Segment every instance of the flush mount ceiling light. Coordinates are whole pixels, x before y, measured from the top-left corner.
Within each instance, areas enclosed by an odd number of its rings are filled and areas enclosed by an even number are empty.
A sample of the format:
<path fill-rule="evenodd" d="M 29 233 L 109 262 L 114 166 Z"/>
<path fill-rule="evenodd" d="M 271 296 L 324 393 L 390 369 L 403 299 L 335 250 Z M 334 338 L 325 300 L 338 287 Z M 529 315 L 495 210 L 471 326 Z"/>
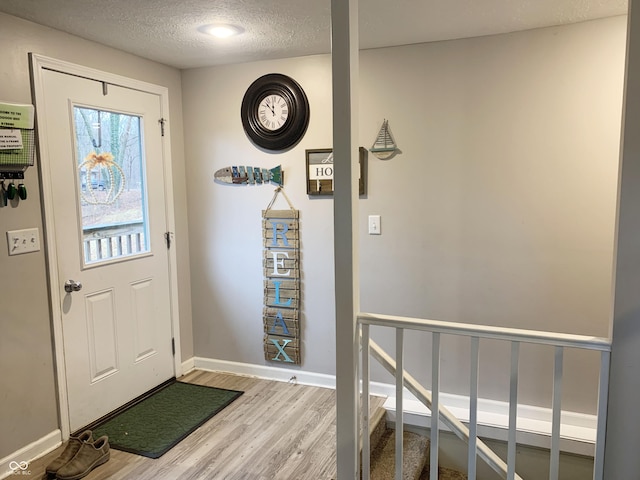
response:
<path fill-rule="evenodd" d="M 211 24 L 209 25 L 205 25 L 198 28 L 199 31 L 219 38 L 225 38 L 233 36 L 242 34 L 244 31 L 244 29 L 240 27 L 235 25 L 223 24 Z"/>

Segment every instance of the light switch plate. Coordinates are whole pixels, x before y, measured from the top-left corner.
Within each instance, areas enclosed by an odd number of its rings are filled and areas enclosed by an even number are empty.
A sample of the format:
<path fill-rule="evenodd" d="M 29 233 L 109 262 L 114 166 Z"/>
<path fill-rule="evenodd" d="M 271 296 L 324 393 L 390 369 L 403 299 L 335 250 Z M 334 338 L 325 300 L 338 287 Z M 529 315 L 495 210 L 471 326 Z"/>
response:
<path fill-rule="evenodd" d="M 371 235 L 380 235 L 381 233 L 381 227 L 380 223 L 381 219 L 380 215 L 369 215 L 368 220 L 368 233 Z"/>
<path fill-rule="evenodd" d="M 37 228 L 32 228 L 28 229 L 11 231 L 7 231 L 7 238 L 9 255 L 15 255 L 39 251 L 40 249 L 40 243 L 39 232 Z"/>

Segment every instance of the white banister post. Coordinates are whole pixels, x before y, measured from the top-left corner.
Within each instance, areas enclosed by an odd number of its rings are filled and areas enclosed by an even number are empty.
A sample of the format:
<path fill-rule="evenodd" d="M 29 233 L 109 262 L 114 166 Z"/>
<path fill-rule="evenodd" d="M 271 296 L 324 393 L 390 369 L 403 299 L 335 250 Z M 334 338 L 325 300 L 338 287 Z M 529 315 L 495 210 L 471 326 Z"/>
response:
<path fill-rule="evenodd" d="M 605 448 L 606 444 L 607 408 L 609 385 L 610 362 L 611 352 L 601 352 L 601 359 L 599 383 L 597 411 L 597 433 L 594 460 L 594 465 L 593 480 L 604 480 L 604 474 Z"/>
<path fill-rule="evenodd" d="M 517 415 L 519 359 L 520 342 L 513 341 L 511 344 L 511 360 L 510 383 L 509 410 L 509 425 L 508 440 L 507 463 L 507 480 L 514 480 L 515 476 L 516 452 L 517 430 Z"/>
<path fill-rule="evenodd" d="M 439 460 L 439 430 L 440 406 L 440 333 L 433 332 L 432 335 L 432 391 L 431 414 L 430 429 L 431 427 L 430 437 L 431 441 L 430 448 L 430 480 L 438 480 Z"/>
<path fill-rule="evenodd" d="M 396 328 L 396 373 L 395 377 L 396 391 L 396 421 L 395 444 L 395 480 L 402 480 L 403 476 L 403 442 L 404 420 L 403 410 L 404 410 L 403 394 L 404 382 L 404 329 Z"/>
<path fill-rule="evenodd" d="M 357 105 L 358 61 L 358 0 L 331 0 L 332 82 L 334 177 L 334 250 L 336 321 L 336 392 L 337 414 L 337 480 L 355 480 L 358 470 L 358 398 L 359 394 L 357 372 L 359 338 L 356 334 L 356 316 L 359 309 L 358 242 L 358 194 L 358 138 Z"/>
<path fill-rule="evenodd" d="M 558 480 L 559 472 L 560 444 L 561 418 L 561 406 L 563 378 L 563 365 L 564 347 L 555 347 L 555 355 L 553 384 L 552 411 L 552 426 L 549 480 Z"/>
<path fill-rule="evenodd" d="M 479 337 L 471 337 L 470 374 L 470 404 L 468 458 L 468 480 L 476 480 L 477 456 L 477 417 L 478 395 L 479 367 Z"/>
<path fill-rule="evenodd" d="M 361 357 L 362 397 L 362 434 L 362 480 L 370 480 L 370 455 L 371 451 L 370 436 L 371 433 L 370 402 L 370 324 L 362 324 L 361 329 L 362 333 L 361 340 Z"/>

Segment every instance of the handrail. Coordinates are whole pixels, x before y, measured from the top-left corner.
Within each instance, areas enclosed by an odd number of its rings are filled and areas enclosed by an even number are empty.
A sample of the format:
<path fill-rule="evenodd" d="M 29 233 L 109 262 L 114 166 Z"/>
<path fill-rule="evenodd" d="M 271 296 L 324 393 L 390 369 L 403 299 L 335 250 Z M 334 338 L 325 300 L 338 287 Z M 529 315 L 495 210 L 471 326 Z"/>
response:
<path fill-rule="evenodd" d="M 89 227 L 83 228 L 83 233 L 85 236 L 106 231 L 116 232 L 117 231 L 128 231 L 132 229 L 137 230 L 143 229 L 145 223 L 141 220 L 134 220 L 132 221 L 121 221 L 114 223 L 95 225 Z"/>
<path fill-rule="evenodd" d="M 434 320 L 419 319 L 408 317 L 366 313 L 359 313 L 357 317 L 361 323 L 384 326 L 395 328 L 400 328 L 474 337 L 531 343 L 574 348 L 579 348 L 600 351 L 611 351 L 611 342 L 608 338 L 532 330 L 449 322 Z"/>
<path fill-rule="evenodd" d="M 432 440 L 437 442 L 438 418 L 462 440 L 470 445 L 480 458 L 504 479 L 522 480 L 514 471 L 515 462 L 518 368 L 518 355 L 520 342 L 556 346 L 554 378 L 553 417 L 550 478 L 558 479 L 560 427 L 560 405 L 562 378 L 563 348 L 576 348 L 601 352 L 601 360 L 597 411 L 598 423 L 593 478 L 602 480 L 603 450 L 606 420 L 609 358 L 611 350 L 611 342 L 608 338 L 521 329 L 429 320 L 381 314 L 361 313 L 356 317 L 360 328 L 362 345 L 367 347 L 362 357 L 372 356 L 388 371 L 395 376 L 399 400 L 402 406 L 402 394 L 398 384 L 402 384 L 430 410 L 440 412 L 432 416 Z M 447 409 L 439 403 L 438 385 L 434 385 L 432 392 L 427 391 L 418 381 L 402 368 L 402 352 L 397 362 L 371 339 L 369 333 L 370 325 L 390 327 L 396 330 L 396 351 L 403 352 L 402 333 L 405 329 L 432 332 L 434 353 L 439 348 L 439 334 L 446 334 L 470 337 L 472 342 L 471 413 L 470 423 L 471 431 Z M 512 346 L 508 455 L 507 464 L 477 437 L 477 389 L 478 341 L 483 338 L 510 341 Z M 433 376 L 439 376 L 439 351 L 433 355 Z M 469 451 L 470 473 L 475 480 L 475 454 Z M 368 365 L 363 372 L 363 383 L 369 383 Z M 437 478 L 437 467 L 431 470 L 431 478 Z M 437 453 L 432 452 L 432 460 L 437 466 Z M 396 471 L 396 478 L 402 478 L 402 468 Z M 397 452 L 396 462 L 401 462 L 402 454 Z"/>

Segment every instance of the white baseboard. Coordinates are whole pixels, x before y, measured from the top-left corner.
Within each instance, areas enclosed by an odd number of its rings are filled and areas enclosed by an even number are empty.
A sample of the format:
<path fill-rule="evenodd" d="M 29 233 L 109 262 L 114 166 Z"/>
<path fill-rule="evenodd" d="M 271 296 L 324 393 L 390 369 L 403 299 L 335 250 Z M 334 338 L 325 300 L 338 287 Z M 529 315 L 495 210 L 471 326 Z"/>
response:
<path fill-rule="evenodd" d="M 54 450 L 62 444 L 62 434 L 59 429 L 54 431 L 0 460 L 0 479 L 4 479 L 17 473 L 21 475 L 30 475 L 29 470 L 29 464 L 39 458 Z"/>
<path fill-rule="evenodd" d="M 211 359 L 200 357 L 194 357 L 194 365 L 196 369 L 230 373 L 247 376 L 257 377 L 262 379 L 295 383 L 312 386 L 335 389 L 335 376 L 331 375 L 305 371 L 300 369 L 284 368 L 235 362 L 222 360 Z"/>
<path fill-rule="evenodd" d="M 335 389 L 336 382 L 335 376 L 296 369 L 243 363 L 199 357 L 193 357 L 193 365 L 195 369 L 224 372 L 283 382 L 295 382 L 300 384 Z M 563 411 L 561 417 L 561 451 L 588 456 L 593 456 L 596 434 L 597 416 L 567 411 Z M 517 442 L 521 444 L 548 449 L 550 445 L 552 409 L 518 404 L 518 424 Z M 484 438 L 506 441 L 508 433 L 509 404 L 505 402 L 483 399 L 478 399 L 478 434 Z M 403 396 L 405 424 L 418 428 L 430 428 L 430 411 L 405 388 Z M 469 398 L 465 396 L 446 394 L 441 394 L 440 402 L 465 424 L 469 421 Z M 388 397 L 385 406 L 388 413 L 388 421 L 395 421 L 395 385 L 376 382 L 371 382 L 370 390 L 373 395 Z"/>
<path fill-rule="evenodd" d="M 561 429 L 560 450 L 563 452 L 592 457 L 594 453 L 596 428 L 596 416 L 563 411 Z M 516 440 L 518 444 L 547 449 L 551 448 L 551 409 L 542 408 L 519 404 L 518 408 L 517 431 Z M 487 439 L 497 440 L 506 442 L 508 438 L 508 402 L 497 402 L 479 399 L 478 404 L 478 436 Z M 404 408 L 403 419 L 405 424 L 422 429 L 430 429 L 431 413 L 420 401 L 404 398 L 403 402 Z M 461 408 L 453 406 L 448 395 L 442 394 L 440 401 L 450 411 L 464 424 L 468 426 L 469 411 L 468 406 L 468 399 L 465 407 Z M 384 405 L 387 412 L 387 422 L 395 422 L 395 398 L 389 397 Z M 440 422 L 440 430 L 450 430 Z M 488 406 L 485 402 L 495 403 L 489 409 L 484 409 Z M 411 395 L 406 391 L 407 397 Z"/>
<path fill-rule="evenodd" d="M 182 362 L 182 366 L 181 364 L 182 370 L 181 375 L 185 375 L 189 373 L 195 369 L 194 361 L 194 357 L 191 357 L 191 358 L 187 360 Z"/>

